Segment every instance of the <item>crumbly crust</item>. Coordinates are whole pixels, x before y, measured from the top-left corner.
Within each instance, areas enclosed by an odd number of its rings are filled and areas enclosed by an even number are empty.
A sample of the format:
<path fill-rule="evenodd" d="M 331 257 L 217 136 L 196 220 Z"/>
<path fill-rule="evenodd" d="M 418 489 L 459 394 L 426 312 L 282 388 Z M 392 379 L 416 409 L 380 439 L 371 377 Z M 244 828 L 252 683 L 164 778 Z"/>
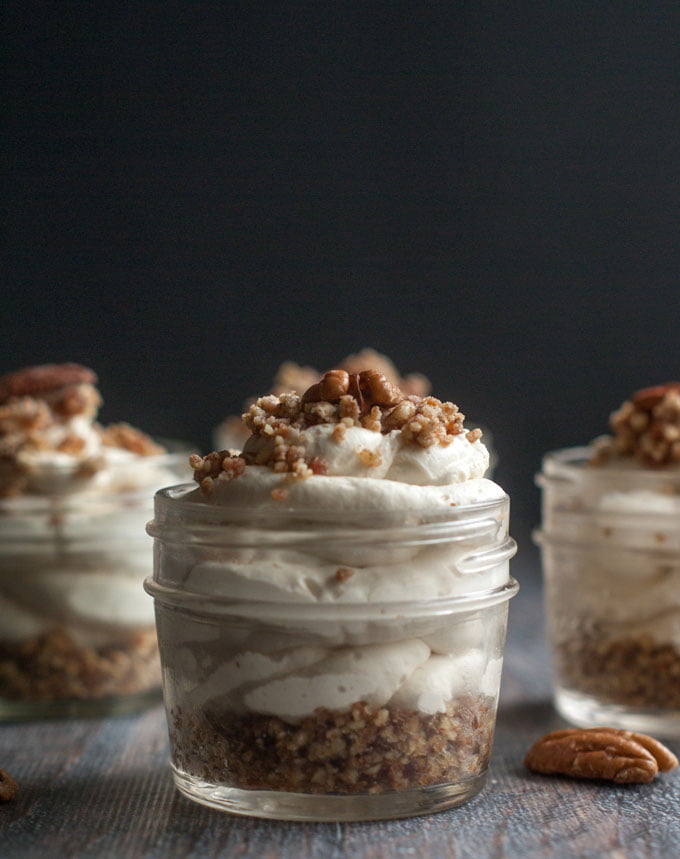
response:
<path fill-rule="evenodd" d="M 447 446 L 455 436 L 463 433 L 471 444 L 482 436 L 480 428 L 465 432 L 464 417 L 455 404 L 429 396 L 405 395 L 378 371 L 366 370 L 354 375 L 339 368 L 328 372 L 301 395 L 294 392 L 267 395 L 258 399 L 242 417 L 252 436 L 241 454 L 234 451 L 214 452 L 203 458 L 192 456 L 190 463 L 194 469 L 194 478 L 206 493 L 212 492 L 212 482 L 223 471 L 230 477 L 240 476 L 248 465 L 266 466 L 275 472 L 302 479 L 327 472 L 327 464 L 319 457 L 311 458 L 306 455 L 305 430 L 320 424 L 333 424 L 332 439 L 341 444 L 349 427 L 360 427 L 383 435 L 398 430 L 403 443 L 427 448 L 436 445 Z M 356 452 L 360 460 L 367 468 L 380 465 L 380 453 L 363 449 Z M 241 459 L 243 466 L 234 467 L 234 459 Z"/>
<path fill-rule="evenodd" d="M 680 711 L 680 650 L 672 644 L 657 642 L 647 635 L 632 636 L 611 640 L 594 634 L 578 637 L 559 643 L 556 649 L 556 659 L 559 676 L 567 687 L 595 697 L 604 702 L 632 707 Z"/>
<path fill-rule="evenodd" d="M 610 421 L 613 437 L 605 436 L 595 441 L 590 464 L 600 465 L 616 457 L 635 457 L 647 467 L 658 468 L 680 463 L 680 383 L 672 382 L 644 389 L 637 392 L 610 416 Z"/>
<path fill-rule="evenodd" d="M 79 646 L 65 628 L 56 628 L 42 635 L 16 643 L 0 642 L 0 698 L 16 701 L 63 701 L 71 699 L 98 699 L 110 696 L 130 695 L 148 691 L 160 685 L 160 665 L 155 630 L 144 630 L 131 634 L 118 643 L 97 647 Z"/>
<path fill-rule="evenodd" d="M 449 703 L 445 712 L 431 715 L 396 707 L 371 708 L 363 702 L 356 702 L 347 712 L 320 708 L 298 725 L 291 725 L 276 717 L 254 714 L 239 716 L 227 713 L 185 712 L 178 705 L 168 713 L 173 762 L 178 769 L 205 781 L 244 789 L 286 791 L 320 794 L 378 794 L 464 780 L 481 774 L 487 769 L 493 738 L 495 710 L 492 699 L 469 696 Z"/>

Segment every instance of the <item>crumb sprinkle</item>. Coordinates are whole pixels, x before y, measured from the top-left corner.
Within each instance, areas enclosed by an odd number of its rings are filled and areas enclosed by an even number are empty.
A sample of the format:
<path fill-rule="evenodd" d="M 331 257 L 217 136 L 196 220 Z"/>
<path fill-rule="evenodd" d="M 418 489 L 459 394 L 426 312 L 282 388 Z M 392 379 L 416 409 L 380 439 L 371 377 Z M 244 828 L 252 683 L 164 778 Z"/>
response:
<path fill-rule="evenodd" d="M 365 448 L 357 450 L 357 456 L 360 461 L 365 467 L 370 468 L 378 467 L 382 462 L 382 457 L 378 451 L 373 451 Z"/>
<path fill-rule="evenodd" d="M 343 583 L 354 575 L 354 570 L 350 568 L 346 567 L 341 567 L 336 570 L 334 577 L 337 583 Z"/>
<path fill-rule="evenodd" d="M 91 476 L 104 466 L 104 457 L 93 454 L 75 420 L 89 425 L 92 437 L 97 438 L 103 447 L 126 450 L 138 456 L 145 457 L 165 453 L 165 448 L 157 444 L 145 433 L 127 423 L 118 423 L 104 426 L 95 421 L 102 399 L 96 386 L 97 376 L 92 370 L 77 364 L 68 363 L 33 366 L 9 373 L 0 378 L 0 496 L 16 496 L 31 492 L 31 473 L 35 467 L 31 461 L 38 452 L 43 465 L 52 453 L 55 459 L 64 454 L 72 457 L 78 477 Z"/>
<path fill-rule="evenodd" d="M 637 391 L 610 416 L 611 435 L 603 436 L 593 441 L 590 465 L 598 466 L 618 457 L 633 457 L 649 468 L 660 468 L 680 463 L 680 382 L 671 382 Z"/>
<path fill-rule="evenodd" d="M 200 483 L 207 477 L 215 478 L 226 472 L 228 478 L 240 477 L 247 465 L 264 466 L 291 479 L 306 479 L 311 476 L 327 474 L 328 464 L 320 457 L 311 457 L 305 447 L 305 431 L 317 425 L 332 425 L 331 439 L 338 444 L 343 442 L 349 429 L 357 427 L 385 435 L 397 431 L 404 444 L 426 448 L 450 445 L 455 437 L 464 434 L 467 441 L 474 444 L 482 435 L 481 429 L 465 430 L 464 415 L 455 403 L 442 401 L 434 397 L 405 394 L 377 370 L 364 370 L 355 374 L 337 369 L 329 371 L 302 394 L 290 391 L 262 396 L 249 406 L 241 418 L 251 435 L 242 453 L 222 451 L 191 459 L 195 479 Z M 379 452 L 363 448 L 357 451 L 357 456 L 366 467 L 376 467 L 382 463 Z"/>

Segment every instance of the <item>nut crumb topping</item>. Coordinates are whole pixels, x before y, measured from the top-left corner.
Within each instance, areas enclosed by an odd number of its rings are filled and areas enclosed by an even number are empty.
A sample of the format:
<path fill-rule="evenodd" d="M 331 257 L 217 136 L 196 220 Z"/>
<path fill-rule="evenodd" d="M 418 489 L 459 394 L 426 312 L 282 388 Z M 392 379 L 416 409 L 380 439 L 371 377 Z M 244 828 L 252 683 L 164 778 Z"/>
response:
<path fill-rule="evenodd" d="M 401 374 L 391 359 L 371 348 L 364 348 L 357 353 L 351 354 L 335 365 L 336 369 L 344 370 L 349 374 L 358 374 L 363 371 L 371 369 L 380 373 L 405 396 L 423 397 L 429 395 L 431 385 L 428 379 L 420 373 Z M 293 361 L 286 361 L 280 365 L 273 380 L 270 393 L 276 395 L 292 391 L 303 392 L 322 378 L 323 372 L 309 366 L 301 366 Z M 239 416 L 231 415 L 223 421 L 219 429 L 221 436 L 230 440 L 230 444 L 241 448 L 247 439 L 249 431 Z M 255 400 L 254 396 L 244 404 L 244 409 L 248 408 Z"/>
<path fill-rule="evenodd" d="M 635 457 L 647 467 L 657 468 L 680 463 L 680 382 L 671 382 L 665 384 L 643 389 L 637 392 L 610 416 L 610 421 L 613 437 L 605 436 L 598 439 L 593 443 L 593 452 L 590 465 L 600 465 L 616 456 Z"/>
<path fill-rule="evenodd" d="M 64 454 L 73 457 L 77 476 L 81 478 L 92 475 L 105 466 L 105 459 L 97 452 L 93 453 L 93 444 L 127 450 L 139 456 L 150 456 L 165 453 L 164 448 L 158 445 L 146 434 L 126 423 L 103 427 L 94 421 L 102 401 L 96 386 L 97 378 L 92 370 L 77 364 L 68 363 L 27 367 L 0 377 L 0 496 L 14 496 L 31 491 L 31 473 L 54 454 L 55 459 Z M 40 454 L 40 465 L 36 467 L 36 454 Z"/>
<path fill-rule="evenodd" d="M 349 428 L 358 427 L 383 434 L 399 431 L 403 443 L 427 448 L 435 445 L 448 446 L 456 436 L 464 433 L 468 442 L 473 443 L 483 436 L 480 428 L 465 432 L 464 417 L 455 404 L 429 396 L 406 395 L 381 373 L 370 369 L 355 373 L 337 368 L 328 372 L 301 395 L 294 392 L 266 395 L 256 400 L 242 416 L 243 422 L 252 434 L 241 453 L 223 451 L 210 454 L 206 457 L 192 457 L 191 464 L 195 471 L 194 479 L 202 485 L 206 477 L 214 479 L 223 471 L 227 471 L 229 477 L 238 477 L 248 465 L 265 466 L 289 479 L 305 479 L 315 474 L 327 474 L 328 464 L 320 457 L 309 458 L 305 446 L 305 432 L 308 428 L 323 424 L 334 425 L 330 438 L 341 444 Z M 381 457 L 379 452 L 363 448 L 356 451 L 359 460 L 368 468 L 380 465 Z M 223 465 L 227 453 L 243 462 L 236 471 Z M 211 491 L 211 484 L 205 484 L 205 492 Z"/>
<path fill-rule="evenodd" d="M 244 459 L 237 451 L 229 450 L 223 450 L 218 452 L 212 452 L 203 457 L 197 454 L 190 455 L 189 464 L 194 470 L 194 480 L 200 484 L 202 489 L 208 493 L 212 491 L 212 481 L 224 472 L 228 479 L 233 479 L 242 475 L 246 469 L 246 463 Z"/>
<path fill-rule="evenodd" d="M 347 430 L 347 425 L 341 421 L 335 427 L 332 433 L 332 437 L 335 442 L 340 443 L 344 440 Z"/>
<path fill-rule="evenodd" d="M 15 397 L 35 397 L 67 387 L 84 384 L 92 386 L 97 385 L 97 376 L 91 369 L 75 363 L 65 363 L 63 364 L 49 364 L 26 367 L 6 374 L 0 377 L 0 403 L 4 403 L 9 399 Z"/>
<path fill-rule="evenodd" d="M 377 467 L 381 464 L 382 460 L 379 451 L 372 451 L 366 448 L 357 450 L 357 455 L 362 464 L 366 467 Z"/>
<path fill-rule="evenodd" d="M 165 448 L 155 443 L 147 434 L 124 422 L 100 428 L 100 433 L 103 445 L 127 450 L 139 456 L 148 456 L 159 455 L 165 452 Z"/>

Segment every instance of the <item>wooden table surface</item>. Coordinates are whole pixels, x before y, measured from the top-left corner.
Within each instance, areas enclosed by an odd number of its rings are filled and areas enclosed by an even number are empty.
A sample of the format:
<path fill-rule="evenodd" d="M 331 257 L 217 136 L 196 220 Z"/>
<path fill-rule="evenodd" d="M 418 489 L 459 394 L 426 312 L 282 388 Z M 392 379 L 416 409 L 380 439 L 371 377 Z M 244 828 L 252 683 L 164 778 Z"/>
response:
<path fill-rule="evenodd" d="M 0 766 L 12 773 L 21 787 L 14 801 L 0 806 L 0 856 L 4 859 L 42 857 L 239 857 L 301 859 L 305 857 L 457 857 L 611 857 L 680 857 L 680 771 L 659 777 L 650 785 L 614 786 L 531 775 L 521 766 L 525 751 L 537 736 L 564 724 L 551 708 L 549 670 L 541 618 L 541 598 L 536 571 L 527 568 L 523 577 L 519 558 L 513 570 L 523 587 L 510 606 L 510 624 L 495 745 L 487 785 L 481 794 L 460 808 L 425 817 L 385 822 L 346 824 L 283 823 L 236 817 L 189 802 L 174 790 L 169 769 L 164 716 L 161 705 L 136 717 L 0 725 Z M 680 743 L 668 743 L 678 754 Z"/>

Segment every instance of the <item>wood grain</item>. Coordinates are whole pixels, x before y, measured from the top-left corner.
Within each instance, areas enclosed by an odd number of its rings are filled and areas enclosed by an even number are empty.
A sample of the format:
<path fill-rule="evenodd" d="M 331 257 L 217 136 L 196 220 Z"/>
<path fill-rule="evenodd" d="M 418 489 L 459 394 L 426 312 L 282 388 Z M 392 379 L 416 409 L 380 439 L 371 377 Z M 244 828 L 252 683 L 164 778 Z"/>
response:
<path fill-rule="evenodd" d="M 498 857 L 611 857 L 615 859 L 666 859 L 680 855 L 680 777 L 676 771 L 647 785 L 607 786 L 531 775 L 521 765 L 528 746 L 542 733 L 565 726 L 550 706 L 550 673 L 542 628 L 540 594 L 535 570 L 528 569 L 525 576 L 514 569 L 524 586 L 511 605 L 509 636 L 495 746 L 487 789 L 465 806 L 433 816 L 400 821 L 357 824 L 293 824 L 238 818 L 188 802 L 175 792 L 167 763 L 167 741 L 163 709 L 159 706 L 137 717 L 0 725 L 0 765 L 15 776 L 21 789 L 14 801 L 0 807 L 0 855 L 5 859 L 40 857 L 183 857 L 256 857 L 260 859 L 288 859 L 352 857 L 379 859 L 394 857 L 454 857 L 458 859 L 494 859 Z M 669 744 L 677 754 L 679 744 Z"/>

